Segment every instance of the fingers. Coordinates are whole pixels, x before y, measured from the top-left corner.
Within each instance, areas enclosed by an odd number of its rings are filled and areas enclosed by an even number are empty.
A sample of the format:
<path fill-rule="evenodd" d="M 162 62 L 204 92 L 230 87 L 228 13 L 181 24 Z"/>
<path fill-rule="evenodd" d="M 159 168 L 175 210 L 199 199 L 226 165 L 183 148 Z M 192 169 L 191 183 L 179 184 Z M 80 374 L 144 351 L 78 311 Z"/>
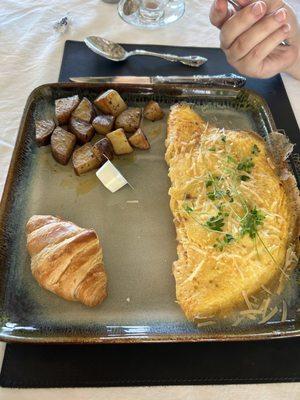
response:
<path fill-rule="evenodd" d="M 213 25 L 219 28 L 221 28 L 226 21 L 234 14 L 234 9 L 228 6 L 228 1 L 226 0 L 214 0 L 213 4 L 210 11 L 210 20 Z M 238 0 L 238 3 L 243 7 L 244 7 L 250 4 L 253 0 Z M 270 0 L 265 0 L 268 1 Z"/>
<path fill-rule="evenodd" d="M 228 4 L 227 0 L 215 0 L 211 8 L 210 13 L 210 20 L 213 25 L 219 28 L 223 25 L 223 24 L 231 15 L 231 13 L 228 8 Z"/>
<path fill-rule="evenodd" d="M 249 29 L 266 14 L 267 8 L 265 1 L 258 1 L 246 7 L 239 12 L 234 14 L 230 19 L 225 22 L 222 28 L 220 36 L 221 46 L 225 50 L 231 47 L 236 38 Z"/>
<path fill-rule="evenodd" d="M 291 28 L 290 24 L 284 24 L 281 28 L 277 30 L 263 41 L 256 46 L 250 53 L 250 57 L 255 59 L 257 63 L 261 63 L 265 58 L 271 54 L 273 50 L 279 46 L 282 42 L 288 38 L 288 33 L 290 32 Z"/>
<path fill-rule="evenodd" d="M 278 30 L 277 36 L 282 32 L 278 29 L 283 25 L 284 25 L 287 19 L 287 13 L 285 9 L 281 8 L 274 14 L 267 16 L 258 22 L 253 26 L 245 32 L 240 35 L 233 43 L 229 49 L 225 50 L 227 57 L 230 62 L 236 62 L 244 57 L 253 49 L 257 46 L 267 38 L 273 33 Z"/>
<path fill-rule="evenodd" d="M 280 48 L 279 44 L 288 38 L 291 28 L 289 24 L 285 24 L 256 46 L 243 58 L 237 62 L 231 64 L 240 72 L 242 72 L 251 77 L 266 78 L 270 77 L 288 67 L 294 60 L 293 58 L 294 54 L 294 48 Z"/>

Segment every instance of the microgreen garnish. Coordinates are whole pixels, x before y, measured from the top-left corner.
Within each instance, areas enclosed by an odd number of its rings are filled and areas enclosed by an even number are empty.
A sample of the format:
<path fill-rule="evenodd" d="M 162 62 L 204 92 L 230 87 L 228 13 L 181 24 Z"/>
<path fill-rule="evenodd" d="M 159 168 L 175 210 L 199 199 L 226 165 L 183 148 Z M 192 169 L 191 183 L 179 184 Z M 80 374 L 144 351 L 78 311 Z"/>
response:
<path fill-rule="evenodd" d="M 256 156 L 260 153 L 260 149 L 259 148 L 255 143 L 252 147 L 251 153 Z"/>
<path fill-rule="evenodd" d="M 231 202 L 231 204 L 234 200 L 232 196 L 231 192 L 228 188 L 226 191 L 226 194 L 229 198 L 229 202 Z"/>
<path fill-rule="evenodd" d="M 194 210 L 194 208 L 193 208 L 187 204 L 184 204 L 183 207 L 185 211 L 189 214 L 191 214 Z"/>
<path fill-rule="evenodd" d="M 250 238 L 254 239 L 258 233 L 258 227 L 263 224 L 263 223 L 265 216 L 262 212 L 255 207 L 253 209 L 249 211 L 246 215 L 241 221 L 241 235 L 243 236 L 247 234 L 251 237 Z"/>
<path fill-rule="evenodd" d="M 216 243 L 212 246 L 215 248 L 216 248 L 221 251 L 225 248 L 224 247 L 231 243 L 235 240 L 233 236 L 230 234 L 225 234 L 223 238 L 221 239 L 217 239 Z"/>
<path fill-rule="evenodd" d="M 233 163 L 233 164 L 237 163 L 236 159 L 230 155 L 227 155 L 227 162 L 229 163 Z"/>
<path fill-rule="evenodd" d="M 247 175 L 241 175 L 240 177 L 241 181 L 246 181 L 250 180 L 250 177 Z"/>
<path fill-rule="evenodd" d="M 211 230 L 221 232 L 224 225 L 224 217 L 222 212 L 219 212 L 217 215 L 210 218 L 205 222 L 204 226 L 206 226 Z"/>
<path fill-rule="evenodd" d="M 256 240 L 261 241 L 266 251 L 273 257 L 261 239 L 259 233 L 259 228 L 264 224 L 265 214 L 254 206 L 250 207 L 238 187 L 241 182 L 245 182 L 250 180 L 252 171 L 255 165 L 254 159 L 261 151 L 257 145 L 254 143 L 247 157 L 241 158 L 227 152 L 228 146 L 225 145 L 223 151 L 225 151 L 222 168 L 220 170 L 219 175 L 214 175 L 210 171 L 204 179 L 204 184 L 206 188 L 206 192 L 207 198 L 214 202 L 211 206 L 217 207 L 217 213 L 212 216 L 210 212 L 201 212 L 193 202 L 193 198 L 188 195 L 184 198 L 183 208 L 189 218 L 207 230 L 215 233 L 219 236 L 212 246 L 221 252 L 227 246 L 247 235 L 253 240 L 257 250 Z M 227 217 L 234 216 L 240 227 L 240 233 L 234 236 L 231 232 L 226 230 L 227 224 Z M 226 134 L 219 135 L 219 140 L 226 144 L 227 139 Z M 237 201 L 237 205 L 241 206 L 243 211 L 232 206 L 233 201 Z M 214 145 L 208 148 L 208 152 L 216 152 L 216 146 Z M 219 162 L 215 165 L 219 166 Z"/>
<path fill-rule="evenodd" d="M 219 176 L 210 174 L 209 172 L 209 179 L 205 181 L 206 188 L 213 186 L 213 190 L 208 192 L 207 193 L 208 198 L 213 201 L 217 199 L 218 199 L 222 198 L 225 194 L 224 190 L 221 190 L 218 185 L 219 185 L 219 182 L 223 180 L 223 178 Z"/>
<path fill-rule="evenodd" d="M 247 157 L 242 161 L 238 163 L 237 168 L 240 171 L 244 171 L 250 174 L 251 173 L 254 166 L 254 164 L 251 157 Z"/>
<path fill-rule="evenodd" d="M 225 192 L 222 190 L 218 189 L 207 193 L 207 197 L 211 200 L 213 201 L 221 198 L 225 195 Z"/>

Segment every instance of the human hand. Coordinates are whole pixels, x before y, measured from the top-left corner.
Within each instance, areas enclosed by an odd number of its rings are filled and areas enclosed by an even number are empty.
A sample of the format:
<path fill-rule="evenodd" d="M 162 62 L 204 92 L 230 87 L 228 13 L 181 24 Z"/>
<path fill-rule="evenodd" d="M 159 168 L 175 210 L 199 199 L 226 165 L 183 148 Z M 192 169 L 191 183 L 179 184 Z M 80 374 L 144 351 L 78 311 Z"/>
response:
<path fill-rule="evenodd" d="M 296 78 L 300 80 L 300 28 L 294 11 L 284 0 L 266 0 L 262 1 L 244 0 L 239 0 L 239 4 L 244 8 L 238 11 L 231 7 L 226 0 L 215 0 L 211 8 L 210 17 L 211 22 L 220 29 L 220 37 L 221 47 L 225 53 L 228 61 L 237 71 L 251 77 L 262 78 L 268 78 L 280 72 L 288 72 Z M 284 46 L 280 45 L 284 40 L 288 40 L 289 46 Z"/>

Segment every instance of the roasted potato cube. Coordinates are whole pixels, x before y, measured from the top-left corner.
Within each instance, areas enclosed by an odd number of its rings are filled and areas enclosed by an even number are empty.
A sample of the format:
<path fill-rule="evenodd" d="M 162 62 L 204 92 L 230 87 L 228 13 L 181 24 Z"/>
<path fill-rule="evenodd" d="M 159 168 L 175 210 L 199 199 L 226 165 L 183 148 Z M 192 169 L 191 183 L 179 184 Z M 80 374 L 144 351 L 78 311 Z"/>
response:
<path fill-rule="evenodd" d="M 125 132 L 132 133 L 136 131 L 139 127 L 141 119 L 142 114 L 142 110 L 139 108 L 131 108 L 124 111 L 116 118 L 115 125 L 116 128 L 123 128 Z"/>
<path fill-rule="evenodd" d="M 94 102 L 94 103 L 99 109 L 99 110 L 105 114 L 110 114 L 116 117 L 128 107 L 118 92 L 112 89 L 110 89 L 105 92 L 98 97 Z"/>
<path fill-rule="evenodd" d="M 94 115 L 94 112 L 93 105 L 85 96 L 74 111 L 73 110 L 72 116 L 85 122 L 90 123 Z"/>
<path fill-rule="evenodd" d="M 145 118 L 151 121 L 156 121 L 162 119 L 164 116 L 164 112 L 161 108 L 158 103 L 152 100 L 148 102 L 144 109 L 144 113 L 143 114 Z"/>
<path fill-rule="evenodd" d="M 137 148 L 144 150 L 146 150 L 150 148 L 150 145 L 147 138 L 141 128 L 139 128 L 133 135 L 129 137 L 129 141 L 131 145 Z"/>
<path fill-rule="evenodd" d="M 68 121 L 74 109 L 78 106 L 79 102 L 79 97 L 80 96 L 76 95 L 75 96 L 64 98 L 62 98 L 55 100 L 55 113 L 58 124 L 66 124 Z"/>
<path fill-rule="evenodd" d="M 110 132 L 112 131 L 113 126 L 115 118 L 111 115 L 106 115 L 102 114 L 102 115 L 95 116 L 97 117 L 93 120 L 92 124 L 97 133 L 105 135 Z"/>
<path fill-rule="evenodd" d="M 51 148 L 54 159 L 58 162 L 63 165 L 67 164 L 72 154 L 72 152 L 76 143 L 76 136 L 71 133 L 61 128 L 62 127 L 57 127 L 52 134 L 51 139 Z"/>
<path fill-rule="evenodd" d="M 79 119 L 72 116 L 70 120 L 69 126 L 72 133 L 74 133 L 79 141 L 83 143 L 86 143 L 90 141 L 94 135 L 94 129 L 92 125 L 84 121 Z"/>
<path fill-rule="evenodd" d="M 109 139 L 112 144 L 114 152 L 118 155 L 132 153 L 133 149 L 129 143 L 125 134 L 124 130 L 121 128 L 107 134 L 107 138 Z"/>
<path fill-rule="evenodd" d="M 111 143 L 107 138 L 103 138 L 95 143 L 93 146 L 92 150 L 97 159 L 103 164 L 107 159 L 111 160 L 114 158 L 113 149 Z"/>
<path fill-rule="evenodd" d="M 49 145 L 51 136 L 55 128 L 55 124 L 53 120 L 49 119 L 50 120 L 40 120 L 35 122 L 36 131 L 36 141 L 39 146 Z"/>
<path fill-rule="evenodd" d="M 89 171 L 99 167 L 101 165 L 100 161 L 96 158 L 92 150 L 92 146 L 90 143 L 86 143 L 86 144 L 82 146 L 75 150 L 72 157 L 72 161 L 74 169 L 76 174 L 79 175 L 83 174 Z"/>

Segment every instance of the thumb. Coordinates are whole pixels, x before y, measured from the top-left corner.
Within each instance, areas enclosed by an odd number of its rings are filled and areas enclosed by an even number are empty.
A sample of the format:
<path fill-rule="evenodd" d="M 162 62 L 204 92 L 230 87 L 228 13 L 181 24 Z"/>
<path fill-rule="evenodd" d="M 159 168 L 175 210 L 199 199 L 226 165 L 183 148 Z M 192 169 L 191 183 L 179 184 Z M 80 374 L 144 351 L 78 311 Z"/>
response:
<path fill-rule="evenodd" d="M 219 28 L 221 28 L 224 22 L 230 17 L 232 13 L 231 12 L 228 8 L 228 5 L 227 0 L 214 0 L 213 4 L 210 11 L 210 20 L 213 25 Z"/>

